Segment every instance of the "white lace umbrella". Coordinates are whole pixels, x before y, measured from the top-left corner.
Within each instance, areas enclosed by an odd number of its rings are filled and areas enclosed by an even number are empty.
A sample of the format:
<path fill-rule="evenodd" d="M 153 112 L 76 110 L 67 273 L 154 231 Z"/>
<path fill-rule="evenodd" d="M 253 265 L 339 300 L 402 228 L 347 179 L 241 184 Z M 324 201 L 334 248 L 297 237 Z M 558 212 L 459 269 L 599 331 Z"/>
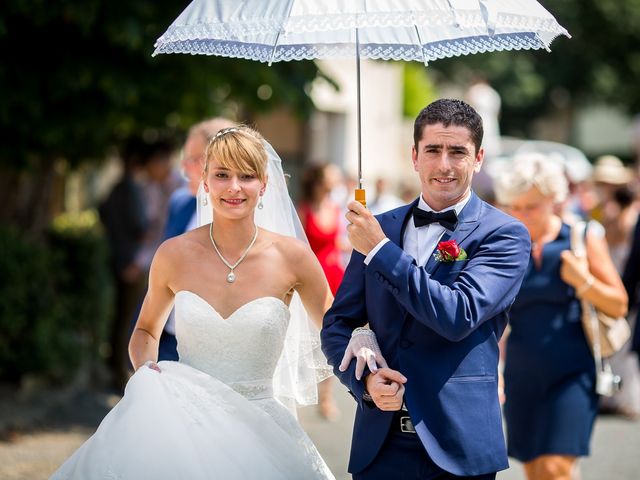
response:
<path fill-rule="evenodd" d="M 442 58 L 491 51 L 548 48 L 558 35 L 570 35 L 536 0 L 194 0 L 156 42 L 154 55 L 162 53 L 189 53 L 248 59 L 269 63 L 283 61 L 337 57 L 356 57 L 358 96 L 358 180 L 361 187 L 360 80 L 360 57 L 375 59 L 412 60 L 425 63 Z"/>

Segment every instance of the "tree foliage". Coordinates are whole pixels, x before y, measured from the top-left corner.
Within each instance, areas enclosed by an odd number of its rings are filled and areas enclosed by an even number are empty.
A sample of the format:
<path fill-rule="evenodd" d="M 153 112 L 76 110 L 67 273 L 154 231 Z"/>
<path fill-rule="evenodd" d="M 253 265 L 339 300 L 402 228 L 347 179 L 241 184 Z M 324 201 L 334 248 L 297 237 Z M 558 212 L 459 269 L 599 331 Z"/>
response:
<path fill-rule="evenodd" d="M 403 62 L 403 114 L 405 117 L 413 120 L 425 106 L 433 101 L 437 98 L 436 92 L 437 90 L 431 78 L 425 69 L 423 64 L 416 62 Z"/>
<path fill-rule="evenodd" d="M 183 130 L 194 122 L 215 114 L 228 113 L 224 108 L 234 108 L 242 121 L 249 112 L 263 111 L 277 104 L 287 104 L 304 116 L 313 105 L 304 90 L 319 71 L 313 62 L 278 63 L 271 67 L 254 62 L 203 56 L 175 55 L 151 56 L 154 42 L 186 5 L 187 1 L 149 0 L 86 0 L 78 1 L 11 0 L 4 2 L 0 18 L 0 50 L 3 60 L 0 66 L 0 90 L 4 99 L 0 103 L 0 128 L 3 140 L 0 144 L 0 162 L 15 167 L 23 167 L 64 157 L 72 166 L 90 159 L 102 158 L 109 146 L 117 144 L 132 135 L 152 131 Z M 257 89 L 265 84 L 271 87 L 272 96 L 265 101 L 257 97 Z"/>
<path fill-rule="evenodd" d="M 90 370 L 101 360 L 98 355 L 100 345 L 106 341 L 113 296 L 113 288 L 108 267 L 108 246 L 97 221 L 97 216 L 89 211 L 76 215 L 65 215 L 58 217 L 46 234 L 46 247 L 13 228 L 0 225 L 0 248 L 3 253 L 0 257 L 0 354 L 0 380 L 19 381 L 24 375 L 35 374 L 57 381 L 69 380 L 80 367 Z"/>
<path fill-rule="evenodd" d="M 468 81 L 472 71 L 483 72 L 491 84 L 500 91 L 503 101 L 503 116 L 509 120 L 507 127 L 525 130 L 530 121 L 552 108 L 571 108 L 595 102 L 601 102 L 618 106 L 631 113 L 640 112 L 640 90 L 636 87 L 640 74 L 640 0 L 561 0 L 556 2 L 542 1 L 544 5 L 569 32 L 573 38 L 558 37 L 551 46 L 551 53 L 541 50 L 534 51 L 502 52 L 455 58 L 434 62 L 432 68 L 447 75 L 447 78 L 457 78 Z"/>

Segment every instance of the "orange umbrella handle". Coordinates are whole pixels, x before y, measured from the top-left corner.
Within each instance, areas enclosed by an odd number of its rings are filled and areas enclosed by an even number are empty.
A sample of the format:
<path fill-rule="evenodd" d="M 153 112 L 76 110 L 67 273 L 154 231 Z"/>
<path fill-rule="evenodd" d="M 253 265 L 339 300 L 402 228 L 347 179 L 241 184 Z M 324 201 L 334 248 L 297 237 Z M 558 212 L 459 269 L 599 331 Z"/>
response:
<path fill-rule="evenodd" d="M 355 189 L 355 200 L 362 204 L 365 208 L 366 206 L 366 201 L 365 190 L 363 189 Z"/>

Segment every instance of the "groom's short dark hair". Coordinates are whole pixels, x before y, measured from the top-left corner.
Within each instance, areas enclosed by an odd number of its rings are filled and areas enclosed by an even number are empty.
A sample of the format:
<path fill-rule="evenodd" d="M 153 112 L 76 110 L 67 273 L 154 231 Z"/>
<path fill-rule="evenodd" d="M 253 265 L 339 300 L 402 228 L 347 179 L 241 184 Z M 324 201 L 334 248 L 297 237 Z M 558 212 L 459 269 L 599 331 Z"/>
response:
<path fill-rule="evenodd" d="M 432 125 L 440 123 L 447 128 L 451 125 L 466 127 L 469 131 L 477 153 L 481 147 L 483 136 L 483 129 L 482 120 L 479 114 L 468 104 L 462 100 L 454 99 L 439 99 L 426 106 L 419 114 L 414 123 L 414 144 L 417 151 L 418 143 L 422 137 L 423 131 L 426 125 Z"/>

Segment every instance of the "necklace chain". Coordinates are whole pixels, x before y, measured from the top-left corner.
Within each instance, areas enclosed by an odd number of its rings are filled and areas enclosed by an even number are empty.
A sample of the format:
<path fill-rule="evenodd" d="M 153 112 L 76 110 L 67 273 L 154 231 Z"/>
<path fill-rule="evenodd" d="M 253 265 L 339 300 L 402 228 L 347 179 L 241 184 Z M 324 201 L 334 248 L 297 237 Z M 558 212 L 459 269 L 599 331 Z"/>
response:
<path fill-rule="evenodd" d="M 240 257 L 233 265 L 225 259 L 219 250 L 217 246 L 213 237 L 213 223 L 210 223 L 210 229 L 209 234 L 211 242 L 215 251 L 224 264 L 230 269 L 230 271 L 226 278 L 228 283 L 232 283 L 235 281 L 236 277 L 234 270 L 245 258 L 251 248 L 254 244 L 257 238 L 258 234 L 258 229 L 256 225 L 255 232 L 252 239 L 249 244 Z"/>

